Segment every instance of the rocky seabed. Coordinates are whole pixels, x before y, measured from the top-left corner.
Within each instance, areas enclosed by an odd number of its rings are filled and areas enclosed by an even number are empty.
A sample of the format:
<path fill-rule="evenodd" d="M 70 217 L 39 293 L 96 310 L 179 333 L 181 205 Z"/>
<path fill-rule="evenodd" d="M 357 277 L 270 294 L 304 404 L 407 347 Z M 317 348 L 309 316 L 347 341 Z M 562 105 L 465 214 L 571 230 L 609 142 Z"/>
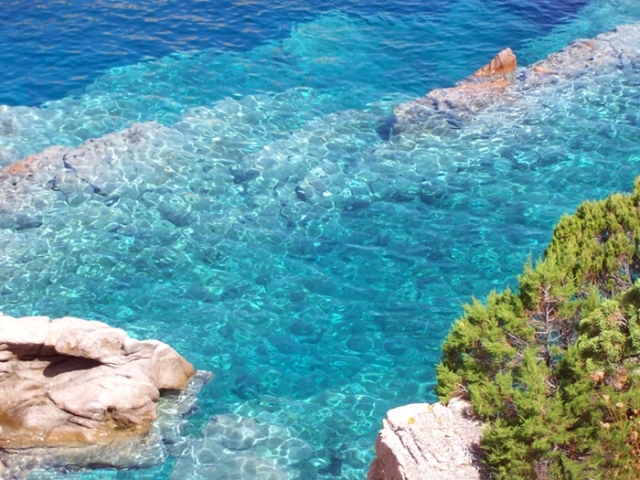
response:
<path fill-rule="evenodd" d="M 549 98 L 570 108 L 577 89 L 599 92 L 599 98 L 616 95 L 616 89 L 633 88 L 618 79 L 636 76 L 640 63 L 640 25 L 625 25 L 590 40 L 580 40 L 528 68 L 517 68 L 508 51 L 454 88 L 437 90 L 395 108 L 394 117 L 381 121 L 376 111 L 345 111 L 304 118 L 320 100 L 308 89 L 293 89 L 279 95 L 226 99 L 211 106 L 192 108 L 169 126 L 154 122 L 138 123 L 75 146 L 52 146 L 19 160 L 22 140 L 34 135 L 39 121 L 44 130 L 59 121 L 28 109 L 1 107 L 0 122 L 3 134 L 12 141 L 0 148 L 0 216 L 3 294 L 9 302 L 24 278 L 51 296 L 76 287 L 79 296 L 128 277 L 125 250 L 130 248 L 155 261 L 136 268 L 170 272 L 174 259 L 164 255 L 162 241 L 176 241 L 176 227 L 187 233 L 181 255 L 203 259 L 228 239 L 250 237 L 255 244 L 283 243 L 272 238 L 284 222 L 312 237 L 332 222 L 336 212 L 356 211 L 379 202 L 438 201 L 439 179 L 430 177 L 432 171 L 450 174 L 468 160 L 452 160 L 461 141 L 484 142 L 488 134 L 518 127 L 525 136 L 556 122 L 559 112 L 547 106 Z M 22 319 L 1 316 L 0 388 L 13 393 L 2 395 L 0 445 L 5 478 L 19 478 L 27 469 L 100 463 L 107 457 L 118 467 L 143 466 L 177 454 L 171 478 L 292 478 L 290 466 L 310 460 L 314 449 L 290 429 L 235 414 L 214 415 L 196 438 L 185 441 L 181 433 L 196 395 L 207 379 L 163 343 L 130 339 L 124 331 L 74 318 L 49 319 L 45 317 Z M 479 426 L 466 406 L 414 405 L 390 411 L 376 445 L 378 455 L 369 474 L 370 480 L 473 478 L 479 474 L 476 446 L 479 440 Z M 55 241 L 78 242 L 83 238 L 116 236 L 127 246 L 99 258 L 112 273 L 106 277 L 62 289 L 56 276 L 70 260 L 62 254 L 44 263 L 41 256 Z M 202 289 L 192 295 L 211 300 L 221 299 L 224 292 Z M 84 447 L 72 454 L 53 451 L 71 442 L 75 450 L 89 441 L 100 448 Z M 167 380 L 166 358 L 176 365 L 177 379 Z M 323 465 L 326 472 L 339 474 L 339 459 Z M 129 403 L 117 392 L 131 391 L 140 399 Z M 638 126 L 629 126 L 618 135 L 637 135 Z M 90 251 L 77 256 L 91 269 Z M 292 126 L 292 98 L 297 102 L 295 130 Z M 112 449 L 111 435 L 115 435 L 124 449 Z M 160 391 L 185 390 L 162 399 Z M 153 230 L 156 243 L 143 244 Z M 21 275 L 25 269 L 41 272 L 37 275 Z M 240 281 L 229 271 L 227 282 Z M 276 461 L 285 455 L 289 465 Z M 41 393 L 30 391 L 36 383 Z"/>

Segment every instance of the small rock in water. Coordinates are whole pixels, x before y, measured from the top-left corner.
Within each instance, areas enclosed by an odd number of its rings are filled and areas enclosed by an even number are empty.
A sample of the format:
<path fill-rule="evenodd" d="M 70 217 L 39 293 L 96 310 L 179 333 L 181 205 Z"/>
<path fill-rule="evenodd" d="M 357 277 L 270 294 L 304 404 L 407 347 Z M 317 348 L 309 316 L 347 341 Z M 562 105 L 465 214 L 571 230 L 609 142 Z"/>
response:
<path fill-rule="evenodd" d="M 334 454 L 332 454 L 330 460 L 329 465 L 319 470 L 319 473 L 325 475 L 327 474 L 335 477 L 339 477 L 342 472 L 342 465 L 343 461 Z"/>
<path fill-rule="evenodd" d="M 398 120 L 396 116 L 389 116 L 380 118 L 377 126 L 375 130 L 379 137 L 384 141 L 389 141 L 392 135 L 400 133 L 399 132 Z"/>
<path fill-rule="evenodd" d="M 471 78 L 479 79 L 493 78 L 499 76 L 504 76 L 515 72 L 517 65 L 517 60 L 515 55 L 509 47 L 500 52 L 487 64 L 472 74 Z"/>
<path fill-rule="evenodd" d="M 236 378 L 235 383 L 235 387 L 230 390 L 239 397 L 246 400 L 251 399 L 257 398 L 262 391 L 264 390 L 264 386 L 255 380 L 251 375 L 246 374 L 244 375 L 240 375 Z"/>

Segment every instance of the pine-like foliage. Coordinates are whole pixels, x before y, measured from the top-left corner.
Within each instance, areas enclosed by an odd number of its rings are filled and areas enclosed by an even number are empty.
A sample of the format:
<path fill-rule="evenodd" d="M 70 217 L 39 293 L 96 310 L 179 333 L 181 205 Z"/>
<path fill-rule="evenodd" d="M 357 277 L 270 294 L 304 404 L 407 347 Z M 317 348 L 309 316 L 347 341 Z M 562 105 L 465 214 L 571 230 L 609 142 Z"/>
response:
<path fill-rule="evenodd" d="M 534 266 L 529 261 L 520 277 L 518 291 L 492 292 L 483 303 L 476 300 L 465 308 L 465 313 L 454 325 L 443 346 L 443 358 L 437 369 L 438 379 L 437 392 L 444 403 L 454 395 L 470 398 L 476 412 L 487 424 L 482 445 L 492 477 L 500 479 L 592 479 L 607 478 L 640 479 L 640 261 L 640 180 L 638 176 L 633 195 L 615 194 L 602 201 L 583 203 L 573 215 L 564 216 L 559 222 L 543 259 Z"/>

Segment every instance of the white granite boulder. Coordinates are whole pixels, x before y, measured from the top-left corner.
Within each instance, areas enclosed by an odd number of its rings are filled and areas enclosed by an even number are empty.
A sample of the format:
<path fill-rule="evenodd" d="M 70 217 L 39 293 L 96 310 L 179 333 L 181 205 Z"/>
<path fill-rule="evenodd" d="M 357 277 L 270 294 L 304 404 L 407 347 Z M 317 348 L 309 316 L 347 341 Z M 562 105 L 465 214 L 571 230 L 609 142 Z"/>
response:
<path fill-rule="evenodd" d="M 0 314 L 0 451 L 15 452 L 44 447 L 76 447 L 88 444 L 105 445 L 148 432 L 157 415 L 155 402 L 159 397 L 162 390 L 183 390 L 195 373 L 193 366 L 167 345 L 153 340 L 140 341 L 129 338 L 124 331 L 99 322 L 67 317 L 51 320 L 47 317 L 14 318 Z"/>
<path fill-rule="evenodd" d="M 472 416 L 470 404 L 465 400 L 453 399 L 447 407 L 441 404 L 412 404 L 390 410 L 387 415 L 375 444 L 377 457 L 372 463 L 367 476 L 368 480 L 481 480 L 479 448 L 478 447 L 481 437 L 482 424 Z"/>

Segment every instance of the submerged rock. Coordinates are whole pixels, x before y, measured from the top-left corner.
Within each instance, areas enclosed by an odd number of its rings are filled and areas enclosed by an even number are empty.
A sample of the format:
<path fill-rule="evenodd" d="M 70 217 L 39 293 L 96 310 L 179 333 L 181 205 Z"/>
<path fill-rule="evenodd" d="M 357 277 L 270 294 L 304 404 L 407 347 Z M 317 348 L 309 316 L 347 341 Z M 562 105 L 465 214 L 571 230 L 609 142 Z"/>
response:
<path fill-rule="evenodd" d="M 367 480 L 447 480 L 452 479 L 481 480 L 480 459 L 478 447 L 481 437 L 482 424 L 472 416 L 471 407 L 468 401 L 453 399 L 446 407 L 440 403 L 432 404 L 411 404 L 388 411 L 375 445 L 377 457 L 372 463 L 367 476 Z"/>
<path fill-rule="evenodd" d="M 421 123 L 433 131 L 441 123 L 449 128 L 460 128 L 461 121 L 468 120 L 476 113 L 498 102 L 503 102 L 508 99 L 514 100 L 507 92 L 507 88 L 511 86 L 514 79 L 517 63 L 516 56 L 510 48 L 506 48 L 499 53 L 487 64 L 460 82 L 457 86 L 450 88 L 435 89 L 427 93 L 424 97 L 399 105 L 394 111 L 397 123 Z M 396 127 L 399 131 L 402 127 Z"/>
<path fill-rule="evenodd" d="M 157 414 L 155 402 L 163 391 L 171 392 L 185 389 L 196 373 L 191 364 L 166 344 L 153 340 L 139 341 L 131 338 L 123 331 L 100 322 L 68 317 L 51 320 L 47 317 L 32 317 L 14 318 L 0 314 L 0 390 L 5 394 L 0 395 L 0 460 L 12 471 L 24 471 L 37 466 L 62 464 L 81 466 L 91 464 L 124 467 L 153 463 L 162 448 L 162 440 L 148 435 Z M 8 478 L 12 475 L 2 473 L 1 478 Z"/>
<path fill-rule="evenodd" d="M 508 89 L 512 85 L 510 81 L 504 78 L 500 78 L 492 81 L 477 83 L 466 83 L 452 88 L 438 89 L 433 90 L 423 97 L 414 101 L 399 105 L 394 111 L 400 123 L 407 123 L 420 124 L 432 130 L 441 125 L 456 129 L 461 127 L 465 121 L 471 120 L 476 113 L 500 102 L 513 101 L 515 98 Z"/>
<path fill-rule="evenodd" d="M 618 26 L 613 31 L 600 34 L 592 39 L 578 39 L 559 51 L 551 54 L 546 58 L 534 64 L 527 70 L 523 82 L 529 86 L 541 83 L 554 83 L 563 78 L 575 78 L 590 73 L 597 69 L 601 71 L 609 68 L 637 70 L 637 62 L 640 57 L 640 22 L 635 24 Z"/>
<path fill-rule="evenodd" d="M 397 118 L 394 116 L 389 116 L 380 118 L 376 127 L 376 132 L 380 138 L 384 141 L 390 140 L 391 136 L 400 132 L 397 125 Z"/>
<path fill-rule="evenodd" d="M 510 49 L 503 50 L 486 65 L 458 83 L 455 87 L 432 90 L 422 97 L 399 105 L 393 110 L 398 122 L 398 129 L 406 130 L 407 125 L 415 125 L 437 132 L 438 118 L 454 118 L 461 122 L 470 122 L 489 110 L 505 113 L 513 107 L 526 106 L 547 86 L 557 84 L 563 80 L 570 80 L 591 73 L 595 70 L 634 68 L 640 58 L 640 24 L 618 26 L 614 31 L 601 34 L 590 40 L 576 40 L 560 51 L 555 53 L 525 69 L 517 71 L 517 59 Z"/>
<path fill-rule="evenodd" d="M 187 478 L 206 478 L 212 480 L 247 480 L 251 479 L 270 480 L 287 480 L 294 477 L 294 472 L 300 468 L 300 464 L 305 464 L 314 455 L 311 447 L 303 441 L 292 436 L 288 429 L 275 425 L 263 423 L 254 418 L 242 417 L 232 413 L 215 415 L 201 432 L 201 438 L 195 441 L 189 448 L 185 449 L 176 463 L 171 475 L 171 480 L 181 480 Z"/>

